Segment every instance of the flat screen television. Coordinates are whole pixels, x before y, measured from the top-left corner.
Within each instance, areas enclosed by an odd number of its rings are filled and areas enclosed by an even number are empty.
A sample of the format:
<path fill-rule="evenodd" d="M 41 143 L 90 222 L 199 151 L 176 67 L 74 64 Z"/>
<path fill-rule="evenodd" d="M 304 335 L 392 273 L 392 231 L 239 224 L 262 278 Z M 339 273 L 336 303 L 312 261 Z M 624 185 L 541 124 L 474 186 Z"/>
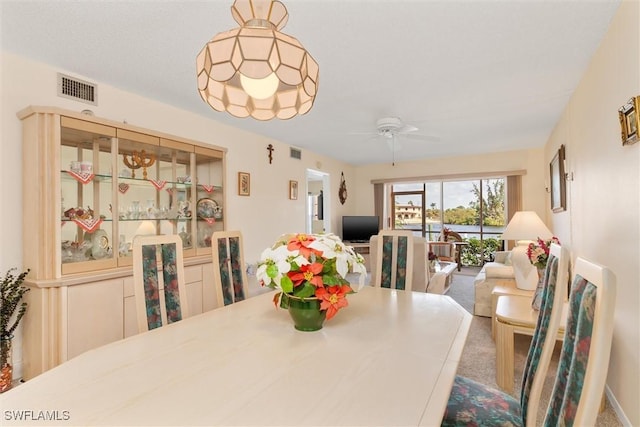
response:
<path fill-rule="evenodd" d="M 378 234 L 379 230 L 379 216 L 342 216 L 342 240 L 353 243 L 368 243 L 371 237 Z"/>

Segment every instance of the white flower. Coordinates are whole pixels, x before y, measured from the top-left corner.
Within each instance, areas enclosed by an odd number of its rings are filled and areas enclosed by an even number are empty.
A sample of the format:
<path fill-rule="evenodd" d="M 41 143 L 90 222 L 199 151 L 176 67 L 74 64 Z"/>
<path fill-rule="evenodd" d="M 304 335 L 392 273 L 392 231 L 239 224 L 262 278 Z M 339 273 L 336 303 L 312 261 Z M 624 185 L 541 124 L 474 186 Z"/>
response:
<path fill-rule="evenodd" d="M 279 286 L 283 275 L 290 271 L 291 267 L 290 263 L 286 260 L 291 256 L 297 257 L 297 251 L 293 252 L 288 251 L 287 246 L 279 246 L 275 249 L 267 248 L 262 252 L 260 259 L 259 266 L 256 273 L 257 280 L 267 286 L 273 283 L 277 286 Z"/>
<path fill-rule="evenodd" d="M 256 274 L 259 281 L 264 285 L 273 288 L 283 289 L 283 281 L 288 272 L 299 271 L 299 267 L 316 262 L 323 263 L 328 260 L 335 260 L 335 270 L 329 273 L 325 272 L 320 274 L 329 274 L 329 276 L 340 276 L 344 281 L 351 268 L 353 273 L 360 274 L 358 290 L 364 286 L 364 280 L 366 276 L 366 270 L 363 257 L 350 246 L 346 246 L 336 234 L 289 234 L 281 236 L 271 248 L 265 249 L 261 255 Z M 301 254 L 301 250 L 287 250 L 288 243 L 295 243 L 299 236 L 307 240 L 313 240 L 308 243 L 308 248 L 312 250 L 311 254 L 306 257 Z"/>

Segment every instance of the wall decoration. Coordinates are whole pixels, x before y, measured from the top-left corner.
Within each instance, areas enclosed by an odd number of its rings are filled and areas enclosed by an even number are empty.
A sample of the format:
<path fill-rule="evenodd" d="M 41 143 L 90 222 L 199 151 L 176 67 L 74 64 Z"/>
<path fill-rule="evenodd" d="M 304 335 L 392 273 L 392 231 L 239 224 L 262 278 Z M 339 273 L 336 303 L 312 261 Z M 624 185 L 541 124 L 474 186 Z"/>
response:
<path fill-rule="evenodd" d="M 141 168 L 143 169 L 143 179 L 147 180 L 147 168 L 151 167 L 155 162 L 156 158 L 155 154 L 151 153 L 146 153 L 146 150 L 141 150 L 140 152 L 133 150 L 127 158 L 127 153 L 123 154 L 123 161 L 126 166 L 131 169 L 131 178 L 135 178 L 135 170 Z"/>
<path fill-rule="evenodd" d="M 289 183 L 289 199 L 293 200 L 297 200 L 298 198 L 298 182 L 296 181 L 290 180 Z"/>
<path fill-rule="evenodd" d="M 341 173 L 341 180 L 338 194 L 341 204 L 344 204 L 347 198 L 347 191 L 345 178 L 343 173 Z"/>
<path fill-rule="evenodd" d="M 273 151 L 275 151 L 275 149 L 272 144 L 268 144 L 267 148 L 268 154 L 269 164 L 272 164 L 273 156 Z"/>
<path fill-rule="evenodd" d="M 621 129 L 621 136 L 623 145 L 629 145 L 637 142 L 639 138 L 638 134 L 640 126 L 640 95 L 630 99 L 627 103 L 618 110 Z"/>
<path fill-rule="evenodd" d="M 238 195 L 243 196 L 249 196 L 250 194 L 250 174 L 246 172 L 238 172 Z"/>
<path fill-rule="evenodd" d="M 553 158 L 550 164 L 550 186 L 551 206 L 552 212 L 561 212 L 566 210 L 566 192 L 565 169 L 565 150 L 564 145 L 561 145 L 556 154 Z"/>

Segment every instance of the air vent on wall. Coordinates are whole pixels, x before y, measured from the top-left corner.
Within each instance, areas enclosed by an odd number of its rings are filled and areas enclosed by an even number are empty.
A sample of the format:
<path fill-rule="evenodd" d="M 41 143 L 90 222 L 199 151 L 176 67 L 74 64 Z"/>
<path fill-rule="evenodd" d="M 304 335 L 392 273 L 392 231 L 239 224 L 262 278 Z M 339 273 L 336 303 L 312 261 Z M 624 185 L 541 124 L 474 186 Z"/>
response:
<path fill-rule="evenodd" d="M 59 96 L 75 100 L 94 105 L 97 105 L 97 85 L 93 83 L 88 82 L 69 76 L 58 73 L 58 96 Z"/>
<path fill-rule="evenodd" d="M 301 149 L 290 147 L 290 157 L 293 158 L 300 160 L 302 155 L 301 150 Z"/>

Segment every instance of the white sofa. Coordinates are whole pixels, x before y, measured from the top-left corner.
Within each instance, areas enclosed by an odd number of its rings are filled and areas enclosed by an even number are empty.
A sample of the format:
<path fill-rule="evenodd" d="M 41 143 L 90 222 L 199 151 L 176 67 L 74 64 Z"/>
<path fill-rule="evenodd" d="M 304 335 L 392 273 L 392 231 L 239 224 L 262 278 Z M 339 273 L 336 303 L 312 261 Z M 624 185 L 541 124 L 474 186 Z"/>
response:
<path fill-rule="evenodd" d="M 510 251 L 497 251 L 495 254 L 495 260 L 485 264 L 474 280 L 475 297 L 474 310 L 474 315 L 488 317 L 492 317 L 493 313 L 492 302 L 492 292 L 495 286 L 515 288 L 516 286 L 513 268 L 510 262 Z"/>

